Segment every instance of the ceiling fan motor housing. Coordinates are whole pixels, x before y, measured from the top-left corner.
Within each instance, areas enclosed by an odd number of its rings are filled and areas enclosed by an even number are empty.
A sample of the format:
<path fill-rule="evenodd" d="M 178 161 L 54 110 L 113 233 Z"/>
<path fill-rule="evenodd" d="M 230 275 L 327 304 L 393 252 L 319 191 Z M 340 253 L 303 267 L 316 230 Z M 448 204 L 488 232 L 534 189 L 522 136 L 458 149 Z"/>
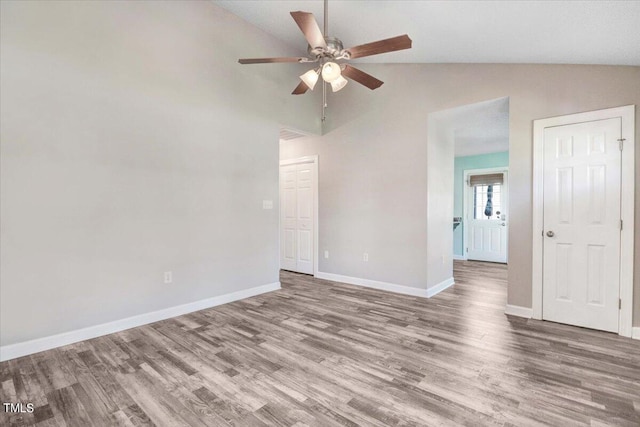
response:
<path fill-rule="evenodd" d="M 325 37 L 325 41 L 327 45 L 326 49 L 322 47 L 312 47 L 308 44 L 308 52 L 310 56 L 318 58 L 335 58 L 340 55 L 344 49 L 342 41 L 340 39 L 332 37 Z"/>

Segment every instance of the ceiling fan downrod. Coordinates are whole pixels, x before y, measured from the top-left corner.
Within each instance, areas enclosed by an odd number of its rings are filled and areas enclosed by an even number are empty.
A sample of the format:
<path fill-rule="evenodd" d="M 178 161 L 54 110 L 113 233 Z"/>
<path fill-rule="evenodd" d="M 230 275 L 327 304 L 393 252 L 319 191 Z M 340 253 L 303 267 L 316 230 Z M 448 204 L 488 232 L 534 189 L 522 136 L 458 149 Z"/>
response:
<path fill-rule="evenodd" d="M 322 86 L 323 90 L 322 111 L 321 122 L 325 123 L 326 117 L 327 100 L 326 93 L 326 82 L 323 80 Z M 324 35 L 325 41 L 328 37 L 328 0 L 324 0 L 324 20 L 323 25 Z"/>
<path fill-rule="evenodd" d="M 324 0 L 324 20 L 323 25 L 324 34 L 325 40 L 328 36 L 328 0 Z"/>

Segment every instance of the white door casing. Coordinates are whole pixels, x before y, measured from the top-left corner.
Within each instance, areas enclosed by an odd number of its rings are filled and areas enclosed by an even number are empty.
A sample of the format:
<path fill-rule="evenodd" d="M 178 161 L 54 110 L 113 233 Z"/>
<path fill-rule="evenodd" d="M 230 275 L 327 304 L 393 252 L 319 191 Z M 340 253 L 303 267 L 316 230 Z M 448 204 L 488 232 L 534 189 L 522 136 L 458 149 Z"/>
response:
<path fill-rule="evenodd" d="M 508 246 L 508 167 L 499 167 L 464 171 L 464 199 L 463 212 L 464 216 L 463 227 L 463 247 L 465 251 L 465 258 L 471 260 L 507 263 Z M 503 183 L 499 189 L 500 196 L 499 205 L 495 206 L 500 213 L 495 219 L 475 218 L 475 207 L 476 194 L 480 188 L 473 188 L 469 183 L 469 177 L 473 175 L 495 174 L 503 173 Z M 494 195 L 494 204 L 496 195 Z"/>
<path fill-rule="evenodd" d="M 621 121 L 620 117 L 608 119 L 546 128 L 544 132 L 543 218 L 544 228 L 543 259 L 543 319 L 595 329 L 618 332 L 619 270 L 620 264 L 620 192 L 621 152 L 619 148 Z"/>
<path fill-rule="evenodd" d="M 314 245 L 313 226 L 314 217 L 313 210 L 313 189 L 312 168 L 310 163 L 296 164 L 297 198 L 297 232 L 296 271 L 308 274 L 313 274 L 313 249 Z"/>
<path fill-rule="evenodd" d="M 297 165 L 280 166 L 280 226 L 281 230 L 280 243 L 280 268 L 293 271 L 297 270 L 296 254 L 297 250 L 297 186 L 296 177 L 297 173 L 296 169 Z"/>
<path fill-rule="evenodd" d="M 635 106 L 620 107 L 537 120 L 534 121 L 532 286 L 532 317 L 615 331 L 621 335 L 630 337 L 632 333 L 634 206 L 634 180 Z M 611 191 L 619 193 L 617 204 Z M 611 132 L 619 135 L 611 141 Z M 549 231 L 554 232 L 552 237 L 545 235 Z"/>
<path fill-rule="evenodd" d="M 317 268 L 317 156 L 310 156 L 300 159 L 280 161 L 280 267 L 287 270 L 316 275 Z"/>

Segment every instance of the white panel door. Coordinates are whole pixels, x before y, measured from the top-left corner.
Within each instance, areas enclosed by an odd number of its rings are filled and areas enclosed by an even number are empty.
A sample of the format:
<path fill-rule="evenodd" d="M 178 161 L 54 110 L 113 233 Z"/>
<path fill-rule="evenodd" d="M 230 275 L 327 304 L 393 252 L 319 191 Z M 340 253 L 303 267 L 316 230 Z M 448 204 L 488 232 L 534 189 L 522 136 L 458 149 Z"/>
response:
<path fill-rule="evenodd" d="M 621 133 L 621 118 L 608 119 L 548 128 L 544 131 L 544 192 L 543 301 L 543 319 L 595 329 L 617 332 L 619 315 L 620 227 L 621 154 L 618 141 Z"/>
<path fill-rule="evenodd" d="M 504 184 L 491 186 L 490 191 L 487 185 L 475 186 L 467 188 L 467 217 L 464 225 L 467 229 L 467 259 L 492 262 L 507 263 L 507 245 L 508 239 L 506 185 L 507 174 L 504 172 Z M 492 209 L 490 217 L 485 214 L 488 193 L 491 193 L 492 203 Z"/>
<path fill-rule="evenodd" d="M 314 203 L 315 197 L 314 190 L 315 186 L 314 182 L 313 163 L 280 166 L 281 234 L 281 268 L 287 270 L 310 274 L 314 274 Z"/>
<path fill-rule="evenodd" d="M 297 182 L 297 237 L 297 267 L 295 271 L 309 274 L 313 274 L 313 265 L 314 229 L 313 225 L 314 217 L 313 171 L 311 162 L 297 165 L 296 164 Z"/>

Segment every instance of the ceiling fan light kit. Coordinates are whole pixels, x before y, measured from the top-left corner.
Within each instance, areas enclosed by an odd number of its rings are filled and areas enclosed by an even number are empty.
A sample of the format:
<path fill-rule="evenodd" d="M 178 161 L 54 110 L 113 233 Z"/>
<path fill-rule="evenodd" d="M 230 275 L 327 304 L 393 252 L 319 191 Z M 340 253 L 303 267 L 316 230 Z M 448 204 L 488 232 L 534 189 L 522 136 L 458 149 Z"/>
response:
<path fill-rule="evenodd" d="M 347 60 L 411 48 L 412 40 L 406 35 L 399 36 L 344 49 L 343 44 L 338 38 L 327 36 L 328 30 L 328 0 L 324 0 L 324 34 L 320 29 L 315 18 L 312 13 L 297 11 L 290 13 L 303 34 L 308 43 L 308 57 L 284 57 L 240 59 L 238 63 L 245 64 L 276 63 L 280 62 L 319 63 L 320 67 L 308 71 L 300 76 L 301 81 L 291 94 L 298 95 L 306 93 L 309 89 L 313 90 L 321 75 L 323 80 L 323 109 L 322 120 L 325 121 L 326 97 L 326 83 L 331 84 L 332 91 L 336 92 L 345 87 L 348 82 L 347 77 L 373 90 L 381 86 L 383 82 L 368 74 L 354 67 L 336 62 L 340 60 Z"/>
<path fill-rule="evenodd" d="M 326 62 L 322 67 L 322 76 L 325 82 L 330 83 L 338 79 L 341 75 L 341 70 L 339 65 L 334 62 Z"/>
<path fill-rule="evenodd" d="M 340 90 L 345 87 L 348 82 L 342 75 L 339 75 L 335 80 L 331 81 L 332 92 L 336 92 Z"/>
<path fill-rule="evenodd" d="M 319 78 L 320 70 L 320 68 L 316 69 L 313 69 L 308 71 L 299 77 L 306 84 L 309 89 L 313 90 Z"/>

